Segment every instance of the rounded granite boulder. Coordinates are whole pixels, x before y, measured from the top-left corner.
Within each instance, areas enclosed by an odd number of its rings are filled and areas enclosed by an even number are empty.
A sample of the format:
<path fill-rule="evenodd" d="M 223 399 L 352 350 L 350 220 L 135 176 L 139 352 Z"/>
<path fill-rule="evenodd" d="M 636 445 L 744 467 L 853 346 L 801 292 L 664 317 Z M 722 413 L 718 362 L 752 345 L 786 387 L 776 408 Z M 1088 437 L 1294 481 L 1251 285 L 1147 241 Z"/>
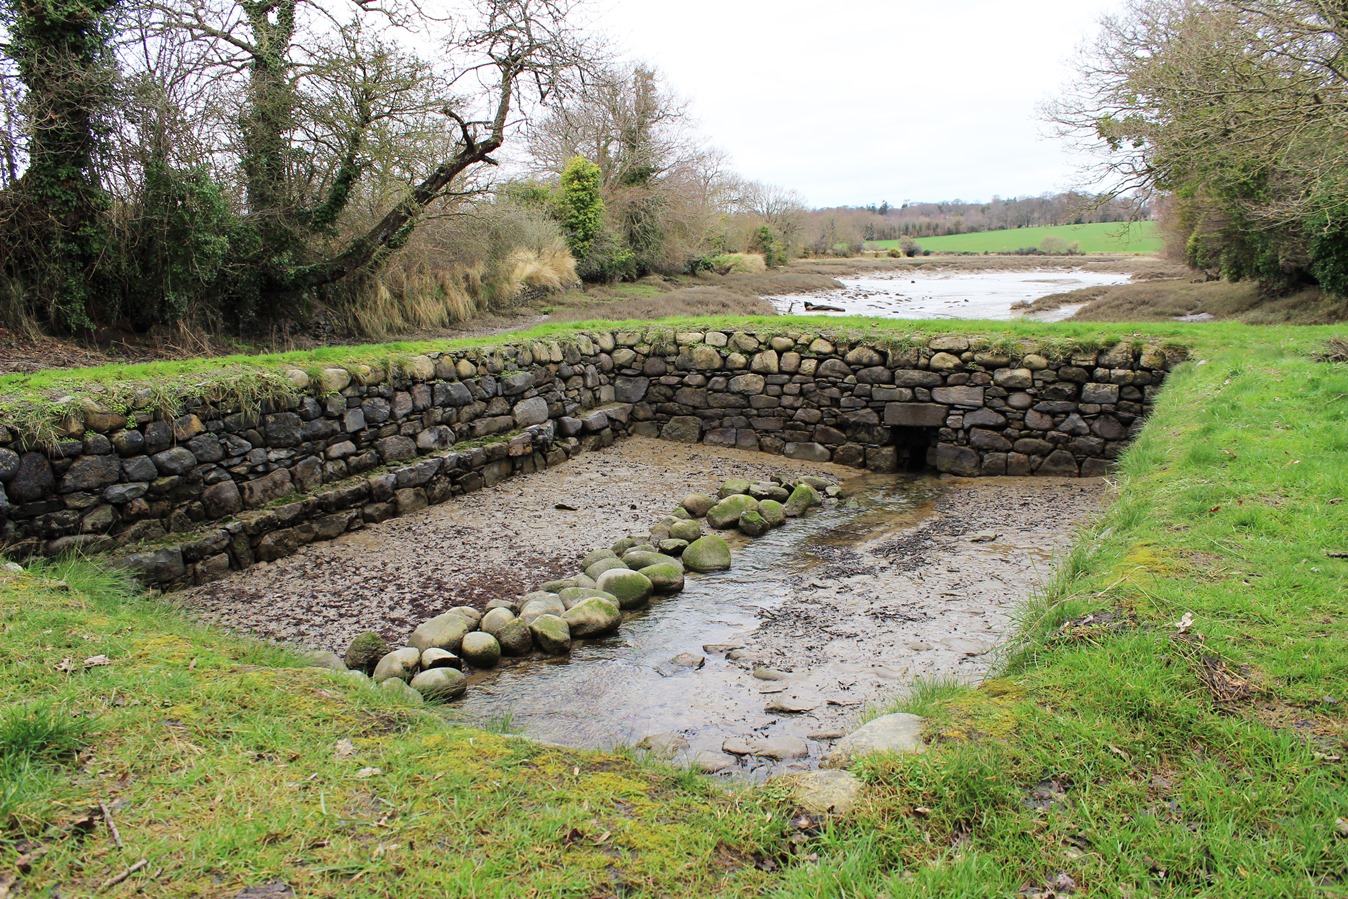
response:
<path fill-rule="evenodd" d="M 654 589 L 650 580 L 639 572 L 626 569 L 606 572 L 598 579 L 598 589 L 615 597 L 621 609 L 635 609 L 645 605 Z"/>
<path fill-rule="evenodd" d="M 731 567 L 731 552 L 729 546 L 723 538 L 715 535 L 707 535 L 690 544 L 683 554 L 682 559 L 685 569 L 696 572 L 709 572 L 726 570 Z"/>

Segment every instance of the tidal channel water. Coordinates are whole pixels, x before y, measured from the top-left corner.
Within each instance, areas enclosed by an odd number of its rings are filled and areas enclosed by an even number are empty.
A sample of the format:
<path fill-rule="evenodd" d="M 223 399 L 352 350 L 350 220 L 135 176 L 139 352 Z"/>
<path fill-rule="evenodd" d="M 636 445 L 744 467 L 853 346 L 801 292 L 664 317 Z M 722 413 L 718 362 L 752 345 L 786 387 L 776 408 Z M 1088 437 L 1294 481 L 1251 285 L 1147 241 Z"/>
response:
<path fill-rule="evenodd" d="M 1088 287 L 1122 284 L 1131 280 L 1128 274 L 1078 270 L 1072 271 L 1046 270 L 987 272 L 931 271 L 916 270 L 876 273 L 863 277 L 839 278 L 845 289 L 809 295 L 792 295 L 767 298 L 780 313 L 806 313 L 805 302 L 834 306 L 844 311 L 818 314 L 853 315 L 909 319 L 981 319 L 1004 320 L 1022 317 L 1015 305 L 1049 295 Z M 1035 320 L 1053 321 L 1067 319 L 1081 307 L 1079 303 L 1032 316 Z"/>

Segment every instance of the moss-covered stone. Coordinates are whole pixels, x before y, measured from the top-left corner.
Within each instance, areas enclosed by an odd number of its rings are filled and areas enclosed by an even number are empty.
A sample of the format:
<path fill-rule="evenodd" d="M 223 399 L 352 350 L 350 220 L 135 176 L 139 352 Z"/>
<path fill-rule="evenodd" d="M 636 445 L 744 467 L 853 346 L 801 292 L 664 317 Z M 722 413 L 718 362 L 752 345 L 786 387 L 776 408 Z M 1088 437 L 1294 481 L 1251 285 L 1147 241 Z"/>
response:
<path fill-rule="evenodd" d="M 657 552 L 652 552 L 633 550 L 624 556 L 623 560 L 632 570 L 637 571 L 653 565 L 671 563 L 681 568 L 681 564 L 673 557 Z"/>
<path fill-rule="evenodd" d="M 700 518 L 706 515 L 708 510 L 716 504 L 717 498 L 704 494 L 690 494 L 682 500 L 681 507 L 694 518 Z"/>
<path fill-rule="evenodd" d="M 456 612 L 448 612 L 422 623 L 416 628 L 409 639 L 409 643 L 420 651 L 433 647 L 444 649 L 458 653 L 463 637 L 474 628 L 465 617 Z"/>
<path fill-rule="evenodd" d="M 415 690 L 426 700 L 438 702 L 450 701 L 462 697 L 467 691 L 467 677 L 460 671 L 453 668 L 437 668 L 419 673 L 411 682 L 410 687 Z"/>
<path fill-rule="evenodd" d="M 550 655 L 563 655 L 570 651 L 571 638 L 569 626 L 565 620 L 558 615 L 547 614 L 535 619 L 528 627 L 538 648 L 543 652 Z"/>
<path fill-rule="evenodd" d="M 756 510 L 746 511 L 739 519 L 738 527 L 741 532 L 751 537 L 758 537 L 770 531 L 770 526 L 763 516 Z"/>
<path fill-rule="evenodd" d="M 597 584 L 602 575 L 611 570 L 618 570 L 627 569 L 628 566 L 620 559 L 615 556 L 610 558 L 605 558 L 598 561 L 586 568 L 585 572 L 586 576 L 590 578 Z"/>
<path fill-rule="evenodd" d="M 567 624 L 571 638 L 591 638 L 605 635 L 617 630 L 622 620 L 622 615 L 618 605 L 606 599 L 591 596 L 569 609 L 562 617 Z"/>
<path fill-rule="evenodd" d="M 758 511 L 770 527 L 778 527 L 785 523 L 785 516 L 784 507 L 782 503 L 772 500 L 761 500 Z"/>
<path fill-rule="evenodd" d="M 598 581 L 599 589 L 616 597 L 621 609 L 638 609 L 645 604 L 653 591 L 653 586 L 650 580 L 640 573 L 629 569 L 621 571 L 617 570 L 606 572 Z"/>
<path fill-rule="evenodd" d="M 715 535 L 707 535 L 692 543 L 684 552 L 682 559 L 685 569 L 696 572 L 707 572 L 725 570 L 731 568 L 731 554 L 729 546 L 724 539 Z"/>
<path fill-rule="evenodd" d="M 582 561 L 581 566 L 582 569 L 587 569 L 596 563 L 606 559 L 612 559 L 617 558 L 617 554 L 613 551 L 609 549 L 600 549 L 587 554 Z"/>
<path fill-rule="evenodd" d="M 372 632 L 365 632 L 356 636 L 345 651 L 344 662 L 349 669 L 361 671 L 367 675 L 372 673 L 381 658 L 388 654 L 390 648 L 385 640 L 379 634 Z"/>
<path fill-rule="evenodd" d="M 422 651 L 412 647 L 403 647 L 388 653 L 376 664 L 372 677 L 378 684 L 386 680 L 395 679 L 405 682 L 409 681 L 416 672 L 420 662 Z"/>
<path fill-rule="evenodd" d="M 530 628 L 521 619 L 515 618 L 501 626 L 494 635 L 502 647 L 504 654 L 512 656 L 526 656 L 533 650 L 533 638 Z"/>
<path fill-rule="evenodd" d="M 717 529 L 723 529 L 736 527 L 740 518 L 746 511 L 757 510 L 759 502 L 746 494 L 736 494 L 723 499 L 709 510 L 706 517 L 708 524 Z"/>
<path fill-rule="evenodd" d="M 725 481 L 718 491 L 718 497 L 725 498 L 736 495 L 749 494 L 752 485 L 748 480 L 739 478 L 733 478 Z"/>
<path fill-rule="evenodd" d="M 690 543 L 702 536 L 703 530 L 700 522 L 691 519 L 678 522 L 670 527 L 669 532 L 669 538 L 683 540 Z"/>
<path fill-rule="evenodd" d="M 665 563 L 658 563 L 642 568 L 639 572 L 651 582 L 654 592 L 665 594 L 677 593 L 683 589 L 685 581 L 684 568 L 680 565 Z"/>
<path fill-rule="evenodd" d="M 483 669 L 493 667 L 499 663 L 502 653 L 502 647 L 494 636 L 479 631 L 471 633 L 465 636 L 460 653 L 463 659 L 474 668 Z"/>
<path fill-rule="evenodd" d="M 822 500 L 816 490 L 808 484 L 801 483 L 796 486 L 784 506 L 783 510 L 786 517 L 798 517 L 806 512 L 809 508 L 821 504 Z"/>

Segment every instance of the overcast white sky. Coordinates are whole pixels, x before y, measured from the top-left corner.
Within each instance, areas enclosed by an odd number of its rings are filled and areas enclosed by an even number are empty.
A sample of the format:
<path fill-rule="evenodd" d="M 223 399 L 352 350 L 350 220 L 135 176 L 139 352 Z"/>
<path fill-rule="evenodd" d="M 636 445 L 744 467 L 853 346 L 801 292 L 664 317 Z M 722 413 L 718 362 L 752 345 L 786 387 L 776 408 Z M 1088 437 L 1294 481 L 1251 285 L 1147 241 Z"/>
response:
<path fill-rule="evenodd" d="M 1037 194 L 1078 186 L 1080 159 L 1036 117 L 1036 105 L 1056 94 L 1070 77 L 1070 55 L 1092 35 L 1101 15 L 1118 10 L 1121 0 L 926 0 L 753 0 L 593 0 L 588 14 L 632 58 L 656 65 L 676 93 L 686 98 L 708 141 L 728 153 L 734 170 L 745 177 L 799 190 L 812 207 L 916 200 L 986 199 Z"/>

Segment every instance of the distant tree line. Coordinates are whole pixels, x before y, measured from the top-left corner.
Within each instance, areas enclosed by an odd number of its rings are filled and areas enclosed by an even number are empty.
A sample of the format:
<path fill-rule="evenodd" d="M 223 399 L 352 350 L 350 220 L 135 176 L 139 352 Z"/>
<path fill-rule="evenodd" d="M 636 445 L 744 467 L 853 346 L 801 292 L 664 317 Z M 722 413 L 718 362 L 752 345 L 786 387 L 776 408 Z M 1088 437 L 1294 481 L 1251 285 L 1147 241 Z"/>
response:
<path fill-rule="evenodd" d="M 1137 196 L 1099 196 L 1076 192 L 1066 192 L 1023 198 L 993 198 L 986 202 L 947 201 L 943 202 L 904 202 L 898 205 L 883 202 L 862 207 L 837 207 L 812 210 L 807 217 L 811 234 L 806 246 L 816 254 L 858 250 L 868 241 L 918 240 L 922 238 L 1007 229 L 1097 223 L 1112 223 L 1151 218 L 1152 208 Z"/>

